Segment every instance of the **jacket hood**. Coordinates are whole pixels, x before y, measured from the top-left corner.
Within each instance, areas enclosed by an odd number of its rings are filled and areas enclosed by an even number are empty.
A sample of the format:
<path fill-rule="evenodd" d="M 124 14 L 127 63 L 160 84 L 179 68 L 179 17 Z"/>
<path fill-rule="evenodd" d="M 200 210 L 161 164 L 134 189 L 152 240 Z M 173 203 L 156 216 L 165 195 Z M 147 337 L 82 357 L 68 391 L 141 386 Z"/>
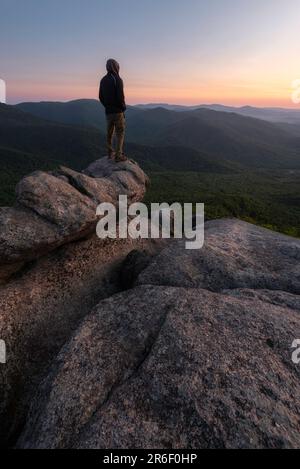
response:
<path fill-rule="evenodd" d="M 119 73 L 120 68 L 119 64 L 116 60 L 112 59 L 109 59 L 107 62 L 106 66 L 107 72 L 112 73 L 118 75 Z"/>

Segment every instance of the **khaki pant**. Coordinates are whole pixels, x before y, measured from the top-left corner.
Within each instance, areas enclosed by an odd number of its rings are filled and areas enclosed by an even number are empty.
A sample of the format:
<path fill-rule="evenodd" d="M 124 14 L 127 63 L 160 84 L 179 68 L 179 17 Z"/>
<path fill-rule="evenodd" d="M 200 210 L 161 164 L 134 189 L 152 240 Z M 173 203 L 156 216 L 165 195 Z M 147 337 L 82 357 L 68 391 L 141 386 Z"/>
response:
<path fill-rule="evenodd" d="M 123 113 L 118 113 L 114 114 L 109 114 L 106 116 L 107 120 L 107 146 L 108 156 L 112 156 L 113 152 L 114 152 L 113 147 L 113 141 L 114 133 L 116 136 L 116 158 L 121 158 L 123 154 L 123 149 L 125 134 L 125 118 Z"/>

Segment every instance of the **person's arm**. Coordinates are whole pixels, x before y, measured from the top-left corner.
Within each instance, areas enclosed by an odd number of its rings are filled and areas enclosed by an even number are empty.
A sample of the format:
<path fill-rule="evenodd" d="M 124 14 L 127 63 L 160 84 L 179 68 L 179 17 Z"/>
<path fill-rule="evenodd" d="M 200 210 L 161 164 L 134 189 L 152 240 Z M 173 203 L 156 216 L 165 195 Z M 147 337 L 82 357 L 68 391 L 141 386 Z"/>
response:
<path fill-rule="evenodd" d="M 117 81 L 117 100 L 119 105 L 123 112 L 126 110 L 126 106 L 124 93 L 124 89 L 123 80 L 119 77 Z"/>
<path fill-rule="evenodd" d="M 103 100 L 102 95 L 103 97 L 102 88 L 102 81 L 100 82 L 99 91 L 99 101 L 100 101 L 103 106 L 104 104 Z"/>

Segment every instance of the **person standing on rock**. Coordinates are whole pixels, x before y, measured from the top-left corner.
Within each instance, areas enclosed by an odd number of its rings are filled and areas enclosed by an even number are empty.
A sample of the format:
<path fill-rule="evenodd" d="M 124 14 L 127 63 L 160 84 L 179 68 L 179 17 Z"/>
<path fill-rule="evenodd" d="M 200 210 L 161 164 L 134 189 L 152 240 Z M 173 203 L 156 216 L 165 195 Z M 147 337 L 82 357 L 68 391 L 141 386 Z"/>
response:
<path fill-rule="evenodd" d="M 106 64 L 107 74 L 102 79 L 100 83 L 99 96 L 99 100 L 105 108 L 107 123 L 107 145 L 108 157 L 113 159 L 115 157 L 115 162 L 126 161 L 126 158 L 123 152 L 123 148 L 125 135 L 125 118 L 124 113 L 126 108 L 123 82 L 119 75 L 120 66 L 117 61 L 113 59 L 109 59 Z M 117 142 L 116 146 L 116 151 L 113 150 L 113 139 L 115 133 Z"/>

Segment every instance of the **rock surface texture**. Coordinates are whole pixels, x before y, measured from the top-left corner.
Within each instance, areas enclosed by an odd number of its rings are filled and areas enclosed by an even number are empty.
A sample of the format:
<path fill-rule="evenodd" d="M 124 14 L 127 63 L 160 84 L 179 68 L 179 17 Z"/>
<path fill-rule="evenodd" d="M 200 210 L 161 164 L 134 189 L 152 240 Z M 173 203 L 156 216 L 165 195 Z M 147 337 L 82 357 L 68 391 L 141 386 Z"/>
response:
<path fill-rule="evenodd" d="M 3 283 L 0 287 L 0 339 L 5 340 L 7 349 L 7 364 L 0 364 L 0 446 L 13 445 L 24 423 L 29 403 L 41 379 L 47 374 L 49 365 L 83 319 L 100 300 L 117 292 L 122 289 L 119 271 L 127 255 L 133 250 L 144 251 L 149 258 L 160 249 L 161 243 L 138 240 L 100 240 L 95 233 L 95 219 L 96 205 L 102 201 L 117 203 L 118 194 L 127 194 L 130 200 L 140 200 L 144 194 L 148 178 L 134 162 L 116 164 L 105 158 L 91 166 L 88 176 L 63 167 L 54 174 L 38 172 L 24 178 L 17 186 L 18 204 L 13 208 L 0 208 L 0 268 Z M 97 167 L 97 174 L 93 178 L 93 167 Z M 117 182 L 119 173 L 122 182 Z"/>
<path fill-rule="evenodd" d="M 187 287 L 192 288 L 204 288 L 212 291 L 219 292 L 225 289 L 245 288 L 258 289 L 280 290 L 300 294 L 300 240 L 275 233 L 271 231 L 241 221 L 228 219 L 212 221 L 206 224 L 204 247 L 200 250 L 184 250 L 184 241 L 175 242 L 162 252 L 149 267 L 140 274 L 137 284 L 150 284 Z"/>
<path fill-rule="evenodd" d="M 27 262 L 38 258 L 62 245 L 89 235 L 95 231 L 96 217 L 96 207 L 101 202 L 110 202 L 116 205 L 120 194 L 128 196 L 129 202 L 134 202 L 142 199 L 148 182 L 148 178 L 136 163 L 130 160 L 118 164 L 107 158 L 103 158 L 93 163 L 83 174 L 63 167 L 56 171 L 49 173 L 38 171 L 22 179 L 16 187 L 16 206 L 11 208 L 0 208 L 0 280 L 4 281 L 13 273 L 17 271 Z"/>
<path fill-rule="evenodd" d="M 183 242 L 174 240 L 154 257 L 132 255 L 120 268 L 121 277 L 133 270 L 127 290 L 101 300 L 83 320 L 55 358 L 47 375 L 35 393 L 25 426 L 17 444 L 21 448 L 296 448 L 300 446 L 300 365 L 293 363 L 291 346 L 295 338 L 300 338 L 300 241 L 236 220 L 222 220 L 207 223 L 204 248 L 197 251 L 186 251 Z"/>

